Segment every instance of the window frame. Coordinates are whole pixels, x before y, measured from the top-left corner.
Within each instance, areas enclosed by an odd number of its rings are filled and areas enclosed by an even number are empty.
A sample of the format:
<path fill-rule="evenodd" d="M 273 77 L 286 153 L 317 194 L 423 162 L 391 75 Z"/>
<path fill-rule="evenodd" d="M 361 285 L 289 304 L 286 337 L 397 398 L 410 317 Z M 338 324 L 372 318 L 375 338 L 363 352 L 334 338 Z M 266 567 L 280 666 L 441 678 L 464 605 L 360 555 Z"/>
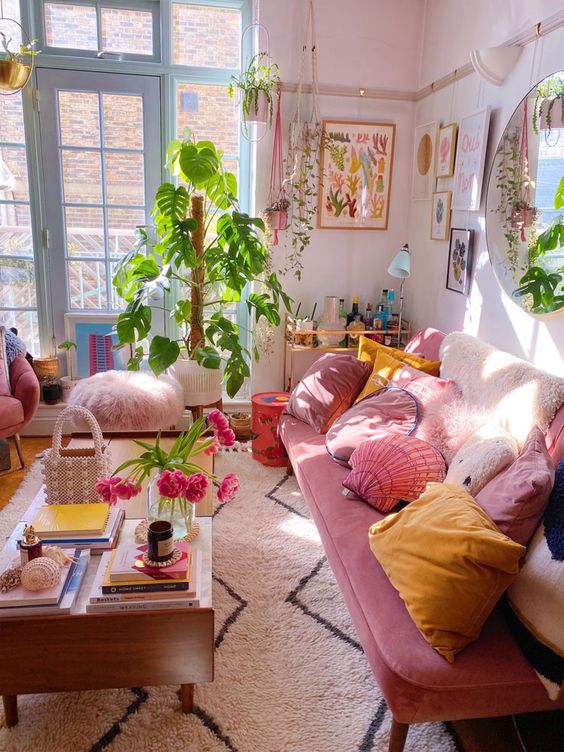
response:
<path fill-rule="evenodd" d="M 46 55 L 58 55 L 66 57 L 102 60 L 150 62 L 160 63 L 162 59 L 161 4 L 158 0 L 42 0 L 38 3 L 33 3 L 33 19 L 35 36 L 39 39 L 38 48 Z M 97 20 L 97 34 L 98 50 L 92 50 L 81 48 L 74 48 L 60 47 L 47 44 L 45 21 L 45 3 L 54 2 L 60 5 L 75 5 L 95 8 Z M 153 54 L 137 54 L 122 52 L 107 52 L 110 57 L 98 56 L 103 53 L 102 40 L 102 8 L 132 11 L 150 12 L 152 17 Z"/>

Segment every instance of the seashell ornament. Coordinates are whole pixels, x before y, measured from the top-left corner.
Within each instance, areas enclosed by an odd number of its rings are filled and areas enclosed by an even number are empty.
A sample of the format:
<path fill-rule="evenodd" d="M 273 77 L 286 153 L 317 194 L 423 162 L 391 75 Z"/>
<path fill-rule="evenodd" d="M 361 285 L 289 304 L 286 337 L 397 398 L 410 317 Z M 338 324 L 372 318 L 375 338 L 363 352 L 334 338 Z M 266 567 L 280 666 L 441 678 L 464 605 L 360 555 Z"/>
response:
<path fill-rule="evenodd" d="M 30 591 L 41 591 L 55 586 L 60 580 L 60 566 L 50 558 L 43 556 L 29 561 L 22 569 L 20 578 L 22 587 Z"/>

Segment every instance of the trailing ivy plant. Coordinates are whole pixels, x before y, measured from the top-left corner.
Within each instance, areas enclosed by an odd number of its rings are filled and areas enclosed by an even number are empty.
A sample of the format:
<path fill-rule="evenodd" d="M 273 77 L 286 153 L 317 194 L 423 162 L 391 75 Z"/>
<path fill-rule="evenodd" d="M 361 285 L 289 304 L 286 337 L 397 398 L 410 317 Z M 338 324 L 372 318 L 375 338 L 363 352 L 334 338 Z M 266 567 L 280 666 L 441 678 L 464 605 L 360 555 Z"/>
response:
<path fill-rule="evenodd" d="M 539 125 L 541 110 L 545 101 L 548 101 L 546 112 L 546 122 L 549 134 L 552 127 L 552 111 L 557 100 L 561 100 L 564 114 L 564 79 L 561 73 L 548 77 L 538 84 L 533 109 L 532 123 L 535 134 L 539 135 Z"/>
<path fill-rule="evenodd" d="M 251 118 L 251 113 L 258 114 L 260 92 L 262 92 L 267 101 L 269 120 L 269 126 L 272 126 L 274 108 L 275 94 L 281 82 L 278 65 L 274 63 L 269 63 L 269 55 L 264 52 L 260 52 L 251 59 L 247 68 L 240 77 L 232 76 L 228 89 L 229 94 L 232 98 L 238 88 L 242 94 L 242 106 L 245 117 Z M 248 132 L 245 120 L 243 125 L 246 135 Z"/>
<path fill-rule="evenodd" d="M 263 221 L 238 210 L 236 177 L 223 167 L 222 154 L 211 141 L 195 141 L 190 133 L 183 141 L 173 140 L 167 149 L 167 166 L 180 185 L 165 181 L 158 190 L 152 215 L 153 226 L 139 229 L 137 245 L 120 263 L 113 280 L 117 293 L 128 304 L 117 320 L 118 343 L 133 345 L 134 355 L 128 367 L 137 370 L 143 357 L 142 341 L 149 337 L 149 364 L 155 374 L 160 374 L 180 357 L 192 358 L 205 367 L 218 369 L 223 359 L 227 394 L 233 398 L 250 372 L 249 365 L 250 353 L 241 343 L 239 328 L 225 312 L 225 308 L 240 300 L 246 287 L 259 281 L 261 290 L 249 292 L 246 302 L 250 314 L 254 314 L 256 322 L 263 316 L 274 326 L 280 323 L 280 301 L 290 311 L 290 302 L 275 273 L 264 274 L 268 256 L 261 236 L 265 229 Z M 181 336 L 173 338 L 153 333 L 153 312 L 156 297 L 162 301 L 160 306 L 178 327 Z M 170 292 L 175 282 L 179 287 L 174 303 L 170 304 Z M 255 359 L 259 352 L 254 347 Z"/>

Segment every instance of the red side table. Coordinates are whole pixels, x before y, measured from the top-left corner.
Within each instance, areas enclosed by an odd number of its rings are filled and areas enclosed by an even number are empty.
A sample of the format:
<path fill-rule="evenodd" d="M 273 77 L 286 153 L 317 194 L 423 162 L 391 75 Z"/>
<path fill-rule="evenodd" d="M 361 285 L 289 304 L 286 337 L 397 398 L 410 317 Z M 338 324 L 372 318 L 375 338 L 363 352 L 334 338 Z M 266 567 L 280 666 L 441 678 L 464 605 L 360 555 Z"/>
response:
<path fill-rule="evenodd" d="M 287 466 L 287 453 L 280 438 L 278 425 L 280 417 L 287 405 L 289 397 L 288 392 L 264 392 L 252 395 L 252 430 L 254 437 L 252 443 L 252 455 L 254 459 L 267 466 Z"/>

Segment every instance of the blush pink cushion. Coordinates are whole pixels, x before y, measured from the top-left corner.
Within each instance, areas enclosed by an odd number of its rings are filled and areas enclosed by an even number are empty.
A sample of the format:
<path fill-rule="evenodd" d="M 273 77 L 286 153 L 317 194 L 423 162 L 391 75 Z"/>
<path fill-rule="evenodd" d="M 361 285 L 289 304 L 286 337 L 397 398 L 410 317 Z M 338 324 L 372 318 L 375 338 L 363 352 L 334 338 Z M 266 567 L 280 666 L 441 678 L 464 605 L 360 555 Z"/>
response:
<path fill-rule="evenodd" d="M 553 419 L 548 429 L 546 438 L 547 448 L 553 460 L 555 466 L 557 466 L 562 458 L 564 458 L 564 404 L 562 404 Z"/>
<path fill-rule="evenodd" d="M 415 501 L 425 490 L 426 484 L 430 482 L 443 482 L 446 472 L 445 463 L 440 453 L 429 444 L 412 436 L 390 436 L 389 438 L 366 441 L 355 450 L 350 459 L 352 470 L 343 481 L 343 486 L 383 513 L 389 512 L 401 501 Z"/>
<path fill-rule="evenodd" d="M 353 355 L 334 353 L 329 353 L 318 359 L 308 370 L 302 379 L 293 389 L 285 412 L 308 424 L 318 433 L 326 433 L 335 420 L 350 407 L 364 386 L 372 370 L 372 363 L 360 361 Z"/>
<path fill-rule="evenodd" d="M 523 545 L 527 545 L 544 513 L 554 482 L 555 471 L 554 464 L 547 450 L 543 433 L 536 425 L 530 432 L 520 454 L 515 461 L 488 483 L 476 496 L 477 501 L 502 532 L 515 541 Z"/>
<path fill-rule="evenodd" d="M 405 435 L 414 430 L 417 424 L 418 409 L 416 399 L 403 389 L 386 386 L 354 405 L 336 420 L 328 431 L 326 439 L 327 451 L 335 461 L 348 466 L 351 454 L 364 441 L 390 436 L 396 434 Z"/>
<path fill-rule="evenodd" d="M 427 359 L 437 361 L 442 359 L 439 356 L 439 352 L 442 342 L 446 335 L 441 331 L 431 328 L 427 328 L 421 330 L 414 335 L 404 348 L 406 352 L 420 355 Z"/>

